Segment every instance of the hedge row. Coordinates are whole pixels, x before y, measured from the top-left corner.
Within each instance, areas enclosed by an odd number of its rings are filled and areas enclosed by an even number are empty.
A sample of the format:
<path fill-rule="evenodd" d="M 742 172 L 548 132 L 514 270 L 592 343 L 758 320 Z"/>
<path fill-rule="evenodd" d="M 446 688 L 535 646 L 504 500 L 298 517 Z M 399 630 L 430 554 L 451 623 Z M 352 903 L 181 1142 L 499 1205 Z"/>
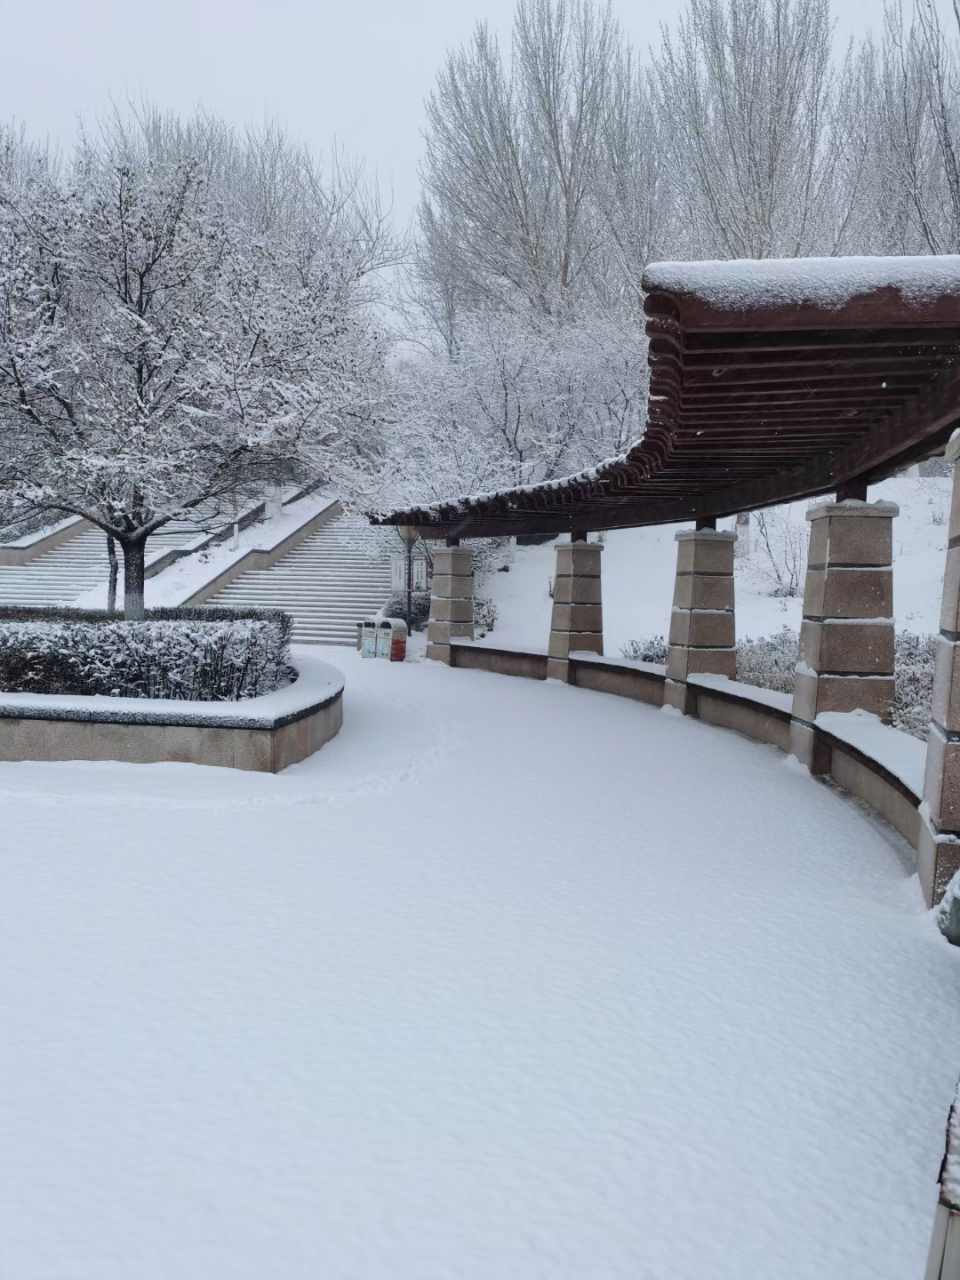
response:
<path fill-rule="evenodd" d="M 281 611 L 183 610 L 151 610 L 144 622 L 128 622 L 98 611 L 34 609 L 0 609 L 0 689 L 8 692 L 211 701 L 235 700 L 265 694 L 290 682 L 294 675 L 288 659 L 292 619 Z"/>
<path fill-rule="evenodd" d="M 937 638 L 932 635 L 918 635 L 905 630 L 895 633 L 895 700 L 891 721 L 894 726 L 920 739 L 925 739 L 929 727 Z M 742 683 L 786 693 L 793 693 L 795 668 L 799 659 L 799 639 L 797 631 L 785 626 L 773 635 L 756 640 L 748 638 L 737 641 L 737 680 Z M 661 635 L 628 642 L 621 651 L 626 658 L 662 663 L 667 661 L 668 644 Z"/>

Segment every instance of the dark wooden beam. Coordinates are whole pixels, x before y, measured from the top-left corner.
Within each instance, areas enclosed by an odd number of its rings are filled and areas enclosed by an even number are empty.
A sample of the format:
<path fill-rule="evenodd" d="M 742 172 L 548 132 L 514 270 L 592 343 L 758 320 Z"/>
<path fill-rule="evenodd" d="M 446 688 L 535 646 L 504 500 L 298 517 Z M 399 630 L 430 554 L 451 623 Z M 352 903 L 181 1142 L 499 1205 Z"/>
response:
<path fill-rule="evenodd" d="M 396 513 L 389 522 L 414 524 L 424 537 L 449 539 L 517 533 L 567 532 L 576 540 L 591 530 L 693 520 L 705 527 L 720 517 L 781 502 L 835 492 L 848 497 L 866 495 L 866 486 L 941 447 L 960 420 L 960 298 L 919 307 L 877 292 L 868 303 L 833 311 L 767 308 L 750 331 L 751 314 L 736 312 L 721 320 L 683 298 L 648 297 L 651 376 L 650 418 L 644 439 L 629 454 L 588 479 L 573 480 L 560 487 L 497 495 L 494 499 L 452 503 L 438 511 Z"/>

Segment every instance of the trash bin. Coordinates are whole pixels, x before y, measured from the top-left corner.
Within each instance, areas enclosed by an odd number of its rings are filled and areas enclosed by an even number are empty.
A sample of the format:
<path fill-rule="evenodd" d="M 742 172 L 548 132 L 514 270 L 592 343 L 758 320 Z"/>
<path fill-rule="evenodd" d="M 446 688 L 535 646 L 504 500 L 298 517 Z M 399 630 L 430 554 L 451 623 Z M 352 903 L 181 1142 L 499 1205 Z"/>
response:
<path fill-rule="evenodd" d="M 376 652 L 378 658 L 385 658 L 391 661 L 404 661 L 406 654 L 407 630 L 406 622 L 401 619 L 382 619 L 377 629 L 377 641 Z"/>
<path fill-rule="evenodd" d="M 363 621 L 360 625 L 360 650 L 362 658 L 375 658 L 377 654 L 377 624 L 375 619 L 370 618 Z"/>

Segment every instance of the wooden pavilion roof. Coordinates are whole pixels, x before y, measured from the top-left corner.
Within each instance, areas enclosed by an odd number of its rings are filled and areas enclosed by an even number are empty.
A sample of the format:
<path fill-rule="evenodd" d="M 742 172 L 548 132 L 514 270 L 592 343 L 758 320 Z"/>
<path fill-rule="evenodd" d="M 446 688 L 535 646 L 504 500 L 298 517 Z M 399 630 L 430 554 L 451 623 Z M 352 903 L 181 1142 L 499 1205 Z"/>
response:
<path fill-rule="evenodd" d="M 415 525 L 425 538 L 470 537 L 594 530 L 713 518 L 878 480 L 940 450 L 960 421 L 960 256 L 929 258 L 850 258 L 654 264 L 643 276 L 650 371 L 648 422 L 643 438 L 623 456 L 567 479 L 424 506 L 375 517 L 377 523 Z"/>

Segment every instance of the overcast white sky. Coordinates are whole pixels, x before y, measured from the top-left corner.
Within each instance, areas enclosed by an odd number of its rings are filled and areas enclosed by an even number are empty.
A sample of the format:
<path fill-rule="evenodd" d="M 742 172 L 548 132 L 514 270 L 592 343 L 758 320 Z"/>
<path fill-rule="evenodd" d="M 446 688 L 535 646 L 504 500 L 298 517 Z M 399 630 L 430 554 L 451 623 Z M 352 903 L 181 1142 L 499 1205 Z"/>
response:
<path fill-rule="evenodd" d="M 0 118 L 25 120 L 31 132 L 69 141 L 78 114 L 90 119 L 111 100 L 146 95 L 159 107 L 187 112 L 199 103 L 240 124 L 273 115 L 318 151 L 327 150 L 334 136 L 352 154 L 363 156 L 386 190 L 392 188 L 396 213 L 405 220 L 415 207 L 423 118 L 422 104 L 447 49 L 467 40 L 477 19 L 484 18 L 503 35 L 509 31 L 514 0 L 221 0 L 160 0 L 159 5 L 123 0 L 0 0 Z M 672 22 L 682 9 L 681 0 L 614 0 L 614 9 L 637 45 L 656 42 L 660 21 Z M 880 28 L 883 0 L 834 0 L 840 35 L 868 25 Z"/>

